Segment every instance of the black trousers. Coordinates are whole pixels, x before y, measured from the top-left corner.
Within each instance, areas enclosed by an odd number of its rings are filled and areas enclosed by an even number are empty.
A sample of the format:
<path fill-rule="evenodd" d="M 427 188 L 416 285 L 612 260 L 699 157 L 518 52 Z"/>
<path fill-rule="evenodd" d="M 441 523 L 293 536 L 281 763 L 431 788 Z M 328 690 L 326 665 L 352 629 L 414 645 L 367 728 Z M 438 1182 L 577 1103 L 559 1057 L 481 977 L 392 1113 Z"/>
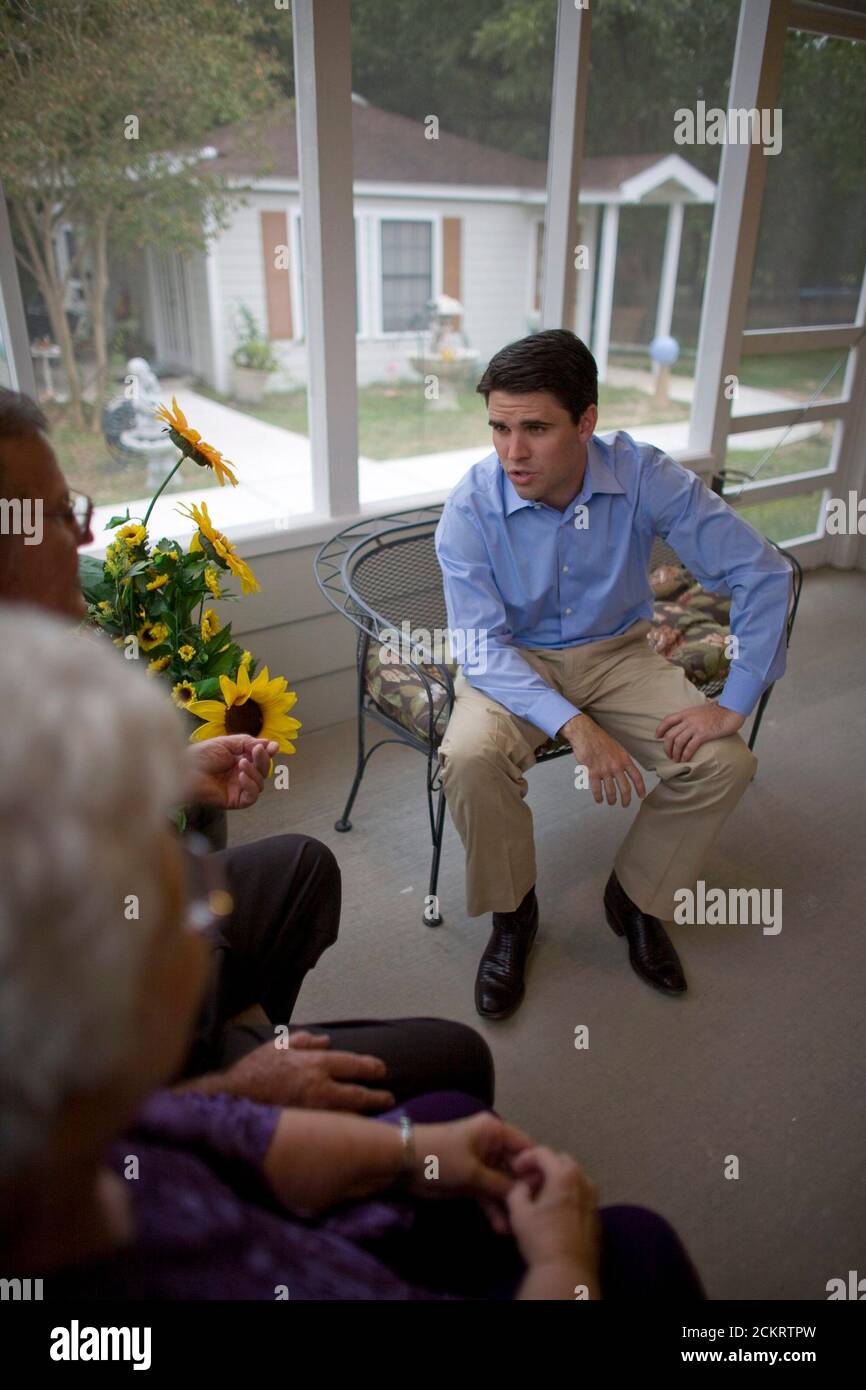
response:
<path fill-rule="evenodd" d="M 341 904 L 341 873 L 331 849 L 310 836 L 288 834 L 219 852 L 234 901 L 232 917 L 213 934 L 210 982 L 183 1074 L 184 1080 L 229 1065 L 263 1042 L 273 1040 L 273 1025 L 289 1024 L 305 974 L 337 939 Z M 489 1049 L 477 1031 L 465 1025 L 436 1018 L 389 1020 L 347 1020 L 299 1025 L 329 1035 L 332 1049 L 379 1056 L 386 1064 L 386 1078 L 373 1084 L 391 1090 L 398 1104 L 414 1096 L 442 1090 L 460 1090 L 491 1106 L 494 1101 L 494 1067 Z M 242 1025 L 226 1027 L 231 1019 L 254 1004 L 262 1005 L 271 1026 Z"/>

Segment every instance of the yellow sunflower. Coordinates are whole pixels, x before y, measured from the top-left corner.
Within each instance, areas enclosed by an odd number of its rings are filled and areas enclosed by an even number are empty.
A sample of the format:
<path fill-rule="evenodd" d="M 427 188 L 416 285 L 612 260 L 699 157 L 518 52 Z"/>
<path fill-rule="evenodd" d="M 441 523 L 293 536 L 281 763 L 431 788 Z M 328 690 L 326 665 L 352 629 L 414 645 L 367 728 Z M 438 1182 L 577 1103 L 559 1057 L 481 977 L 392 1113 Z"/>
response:
<path fill-rule="evenodd" d="M 146 589 L 150 591 L 156 590 L 169 583 L 169 577 L 166 573 L 162 575 L 158 575 L 150 582 L 146 583 Z"/>
<path fill-rule="evenodd" d="M 115 533 L 116 540 L 132 547 L 138 546 L 147 538 L 147 532 L 144 526 L 130 523 L 118 529 Z"/>
<path fill-rule="evenodd" d="M 162 623 L 146 624 L 138 630 L 138 638 L 141 649 L 146 652 L 161 644 L 168 636 L 169 630 L 166 624 Z"/>
<path fill-rule="evenodd" d="M 246 594 L 259 591 L 260 587 L 250 568 L 238 555 L 232 542 L 222 533 L 215 528 L 210 519 L 206 503 L 203 500 L 199 507 L 193 504 L 187 507 L 182 504 L 178 506 L 177 510 L 196 522 L 198 530 L 190 542 L 190 553 L 202 550 L 199 533 L 203 534 L 234 576 L 241 580 L 242 592 Z"/>
<path fill-rule="evenodd" d="M 152 659 L 148 664 L 147 670 L 149 674 L 155 674 L 164 670 L 168 665 L 171 659 L 168 654 L 159 658 Z"/>
<path fill-rule="evenodd" d="M 107 544 L 105 558 L 105 569 L 110 576 L 119 580 L 131 566 L 131 557 L 127 547 L 123 542 L 115 541 Z"/>
<path fill-rule="evenodd" d="M 219 576 L 216 566 L 209 564 L 205 567 L 204 574 L 205 583 L 215 599 L 221 598 L 221 590 L 219 584 Z"/>
<path fill-rule="evenodd" d="M 202 617 L 201 624 L 201 632 L 203 640 L 208 641 L 215 636 L 220 629 L 220 624 L 217 614 L 211 609 L 206 609 Z"/>
<path fill-rule="evenodd" d="M 237 486 L 237 479 L 232 471 L 230 464 L 215 447 L 203 440 L 199 432 L 189 426 L 185 416 L 177 404 L 176 397 L 172 397 L 172 410 L 163 405 L 156 413 L 156 418 L 166 422 L 170 438 L 186 457 L 190 457 L 199 466 L 212 468 L 221 487 L 227 480 L 233 486 Z"/>
<path fill-rule="evenodd" d="M 201 700 L 187 706 L 190 712 L 206 722 L 191 735 L 192 742 L 229 734 L 247 734 L 257 738 L 276 741 L 281 752 L 294 753 L 295 747 L 289 739 L 301 726 L 300 722 L 287 714 L 297 701 L 296 693 L 288 691 L 285 677 L 270 679 L 267 666 L 251 682 L 246 667 L 241 665 L 235 681 L 226 676 L 219 678 L 223 700 Z"/>
<path fill-rule="evenodd" d="M 240 666 L 248 669 L 252 661 L 252 653 L 248 650 L 244 650 L 241 657 Z"/>
<path fill-rule="evenodd" d="M 195 648 L 189 644 L 185 644 L 178 649 L 178 654 L 185 663 L 191 662 L 195 656 Z"/>
<path fill-rule="evenodd" d="M 183 681 L 175 685 L 171 692 L 171 697 L 174 703 L 180 708 L 186 709 L 190 708 L 195 701 L 196 695 L 196 689 L 191 683 Z"/>

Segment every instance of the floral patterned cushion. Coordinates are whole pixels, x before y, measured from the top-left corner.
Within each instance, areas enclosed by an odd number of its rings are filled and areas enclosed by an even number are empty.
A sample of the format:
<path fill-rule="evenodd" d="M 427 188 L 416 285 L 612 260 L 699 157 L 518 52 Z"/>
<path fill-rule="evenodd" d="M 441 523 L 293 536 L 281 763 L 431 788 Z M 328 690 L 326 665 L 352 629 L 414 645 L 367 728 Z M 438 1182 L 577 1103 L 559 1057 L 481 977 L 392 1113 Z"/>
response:
<path fill-rule="evenodd" d="M 438 746 L 444 734 L 448 719 L 448 691 L 429 667 L 430 698 L 418 674 L 412 666 L 381 660 L 379 643 L 371 641 L 368 649 L 365 677 L 366 689 L 371 699 L 382 712 L 396 720 L 410 732 L 426 741 L 430 739 L 431 705 L 432 709 L 434 743 Z M 457 671 L 457 663 L 448 663 L 453 678 Z"/>
<path fill-rule="evenodd" d="M 684 567 L 667 565 L 655 570 L 650 577 L 656 599 L 651 628 L 646 640 L 658 653 L 684 670 L 689 680 L 700 688 L 708 688 L 708 693 L 717 693 L 728 674 L 731 662 L 726 650 L 730 619 L 730 598 L 705 591 Z"/>
<path fill-rule="evenodd" d="M 655 601 L 651 630 L 646 639 L 658 653 L 684 670 L 690 682 L 712 694 L 718 692 L 731 664 L 724 648 L 729 631 L 730 598 L 707 593 L 683 566 L 663 565 L 650 575 Z M 384 713 L 425 742 L 430 739 L 432 711 L 434 745 L 439 746 L 447 725 L 447 690 L 433 668 L 427 668 L 431 698 L 412 666 L 381 660 L 379 643 L 369 642 L 364 683 L 370 699 Z M 549 739 L 538 751 L 537 756 L 565 745 L 561 740 Z M 448 665 L 453 678 L 457 671 L 456 662 Z"/>

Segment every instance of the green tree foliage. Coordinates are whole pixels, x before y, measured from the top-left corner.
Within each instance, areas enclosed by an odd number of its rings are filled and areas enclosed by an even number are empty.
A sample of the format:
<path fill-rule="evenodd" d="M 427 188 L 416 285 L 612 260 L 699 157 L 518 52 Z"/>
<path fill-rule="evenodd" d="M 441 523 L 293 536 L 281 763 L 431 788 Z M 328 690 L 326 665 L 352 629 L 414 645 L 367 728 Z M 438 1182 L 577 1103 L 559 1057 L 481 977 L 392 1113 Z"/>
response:
<path fill-rule="evenodd" d="M 273 97 L 272 64 L 257 39 L 260 29 L 254 8 L 214 0 L 46 0 L 6 0 L 0 8 L 0 171 L 12 211 L 19 257 L 43 294 L 64 360 L 75 424 L 81 425 L 84 390 L 65 311 L 69 279 L 80 276 L 85 288 L 93 351 L 92 426 L 97 428 L 107 380 L 105 317 L 109 251 L 127 253 L 147 247 L 184 252 L 203 245 L 207 226 L 224 224 L 235 195 L 209 161 L 198 157 L 210 129 L 261 113 Z M 75 229 L 74 255 L 63 271 L 55 254 L 60 231 L 66 224 Z"/>
<path fill-rule="evenodd" d="M 414 0 L 353 0 L 353 83 L 370 102 L 417 119 L 434 112 L 443 128 L 529 157 L 547 158 L 557 0 Z M 783 152 L 770 160 L 754 289 L 758 297 L 788 301 L 797 313 L 796 291 L 808 285 L 855 285 L 862 271 L 862 233 L 866 212 L 862 173 L 863 130 L 866 125 L 866 44 L 792 32 L 787 37 L 779 104 L 783 112 Z M 715 179 L 721 150 L 713 145 L 675 146 L 673 135 L 677 108 L 729 106 L 729 83 L 740 4 L 734 0 L 593 0 L 585 153 L 590 156 L 677 152 Z M 661 232 L 644 219 L 648 247 L 638 244 L 643 233 L 622 224 L 620 248 L 626 271 L 631 264 L 639 279 L 642 260 L 657 269 Z M 701 276 L 709 237 L 709 218 L 694 224 L 683 253 Z"/>

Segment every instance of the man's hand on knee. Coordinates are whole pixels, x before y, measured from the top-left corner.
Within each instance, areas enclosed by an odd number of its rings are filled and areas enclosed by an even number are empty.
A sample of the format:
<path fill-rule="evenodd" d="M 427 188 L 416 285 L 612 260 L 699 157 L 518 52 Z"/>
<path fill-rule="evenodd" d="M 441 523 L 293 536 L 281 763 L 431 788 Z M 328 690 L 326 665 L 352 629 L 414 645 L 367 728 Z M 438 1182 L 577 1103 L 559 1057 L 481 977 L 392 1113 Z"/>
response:
<path fill-rule="evenodd" d="M 299 1108 L 350 1111 L 359 1113 L 384 1111 L 395 1106 L 395 1097 L 390 1091 L 363 1084 L 383 1081 L 386 1076 L 385 1062 L 371 1055 L 331 1050 L 328 1035 L 314 1035 L 302 1031 L 291 1035 L 288 1048 L 279 1047 L 275 1042 L 264 1042 L 224 1071 L 206 1074 L 175 1089 L 182 1091 L 201 1091 L 207 1094 L 226 1094 L 260 1103 Z"/>
<path fill-rule="evenodd" d="M 632 783 L 639 798 L 644 798 L 646 790 L 640 771 L 625 749 L 586 714 L 572 716 L 558 733 L 570 743 L 578 764 L 586 768 L 594 798 L 600 805 L 606 796 L 609 805 L 616 805 L 618 789 L 623 807 L 630 805 Z"/>
<path fill-rule="evenodd" d="M 664 739 L 666 755 L 674 762 L 687 762 L 705 742 L 733 735 L 740 729 L 745 721 L 745 716 L 712 702 L 702 705 L 691 706 L 668 716 L 660 723 L 656 731 L 656 738 Z"/>

